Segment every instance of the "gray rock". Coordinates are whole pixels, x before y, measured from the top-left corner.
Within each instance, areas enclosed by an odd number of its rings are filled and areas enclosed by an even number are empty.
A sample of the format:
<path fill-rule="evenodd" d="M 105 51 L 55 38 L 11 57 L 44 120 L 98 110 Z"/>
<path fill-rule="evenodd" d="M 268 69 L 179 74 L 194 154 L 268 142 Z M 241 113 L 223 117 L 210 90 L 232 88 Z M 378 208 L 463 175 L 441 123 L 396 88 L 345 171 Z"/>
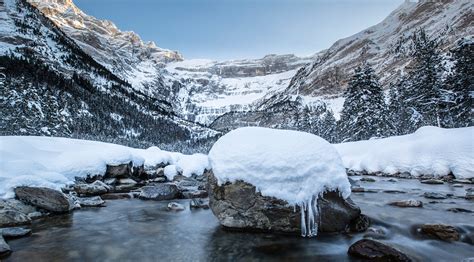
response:
<path fill-rule="evenodd" d="M 0 259 L 8 257 L 11 253 L 11 249 L 9 245 L 7 244 L 2 236 L 0 236 Z"/>
<path fill-rule="evenodd" d="M 469 200 L 474 200 L 474 188 L 468 188 L 467 190 L 466 188 L 466 193 L 465 198 Z"/>
<path fill-rule="evenodd" d="M 131 162 L 127 164 L 113 165 L 107 165 L 106 170 L 106 174 L 105 172 L 104 178 L 108 179 L 109 178 L 124 178 L 131 177 L 133 174 L 133 169 L 132 171 L 133 163 Z"/>
<path fill-rule="evenodd" d="M 48 188 L 38 187 L 18 187 L 14 189 L 16 197 L 20 200 L 24 202 L 46 210 L 52 212 L 61 213 L 68 212 L 73 209 L 74 205 L 70 199 L 63 193 L 59 191 Z"/>
<path fill-rule="evenodd" d="M 202 199 L 196 198 L 192 199 L 191 198 L 190 204 L 190 208 L 193 209 L 203 208 L 204 209 L 209 209 L 209 201 L 206 201 Z"/>
<path fill-rule="evenodd" d="M 391 178 L 386 181 L 390 182 L 398 182 L 398 180 L 394 178 Z"/>
<path fill-rule="evenodd" d="M 422 195 L 426 198 L 431 199 L 446 199 L 448 196 L 445 194 L 434 192 L 426 192 Z"/>
<path fill-rule="evenodd" d="M 43 217 L 44 215 L 43 213 L 36 211 L 37 212 L 28 213 L 27 217 L 28 215 L 28 217 L 33 220 L 36 219 Z"/>
<path fill-rule="evenodd" d="M 31 219 L 26 215 L 25 214 L 15 210 L 6 209 L 2 209 L 1 211 L 0 209 L 0 227 L 10 227 L 22 225 L 26 225 L 31 224 Z"/>
<path fill-rule="evenodd" d="M 110 187 L 103 182 L 98 180 L 90 184 L 78 184 L 74 185 L 74 189 L 76 193 L 80 195 L 91 196 L 99 195 L 107 193 L 109 191 Z"/>
<path fill-rule="evenodd" d="M 453 179 L 452 181 L 453 183 L 462 184 L 474 184 L 474 182 L 470 180 L 466 179 Z"/>
<path fill-rule="evenodd" d="M 29 213 L 36 212 L 37 210 L 37 208 L 31 205 L 26 204 L 23 202 L 19 200 L 15 199 L 8 199 L 4 200 L 0 200 L 0 209 L 4 209 L 15 210 L 21 213 L 27 214 Z"/>
<path fill-rule="evenodd" d="M 396 249 L 381 242 L 370 239 L 363 239 L 356 242 L 349 247 L 348 254 L 351 256 L 362 259 L 373 261 L 412 261 L 408 256 Z"/>
<path fill-rule="evenodd" d="M 163 183 L 167 181 L 167 178 L 165 177 L 160 177 L 162 176 L 158 177 L 148 180 L 150 181 L 148 182 Z"/>
<path fill-rule="evenodd" d="M 402 194 L 407 192 L 405 191 L 399 190 L 395 190 L 389 189 L 387 190 L 383 190 L 384 193 L 397 194 Z"/>
<path fill-rule="evenodd" d="M 109 179 L 104 179 L 104 181 L 103 181 L 106 185 L 111 186 L 115 185 L 117 183 L 117 179 L 115 178 L 107 178 Z"/>
<path fill-rule="evenodd" d="M 422 180 L 419 182 L 426 184 L 438 185 L 439 184 L 443 184 L 445 183 L 441 180 L 435 179 L 424 179 L 426 180 Z"/>
<path fill-rule="evenodd" d="M 452 184 L 453 187 L 459 187 L 459 188 L 464 186 L 461 184 Z"/>
<path fill-rule="evenodd" d="M 148 200 L 169 200 L 177 198 L 179 196 L 179 192 L 178 187 L 174 184 L 166 183 L 162 183 L 164 184 L 158 184 L 150 186 L 146 186 L 142 187 L 138 197 L 141 199 Z"/>
<path fill-rule="evenodd" d="M 82 207 L 101 207 L 105 206 L 105 201 L 99 196 L 96 196 L 92 197 L 77 197 L 76 202 Z"/>
<path fill-rule="evenodd" d="M 197 190 L 193 191 L 187 191 L 181 192 L 183 198 L 187 199 L 200 198 L 204 198 L 208 197 L 208 192 L 204 190 Z"/>
<path fill-rule="evenodd" d="M 104 200 L 108 200 L 125 199 L 131 199 L 132 197 L 132 195 L 128 193 L 108 193 L 100 196 Z"/>
<path fill-rule="evenodd" d="M 390 202 L 389 205 L 400 207 L 423 207 L 423 203 L 421 201 L 415 200 L 411 200 L 412 199 L 408 200 L 402 200 Z"/>
<path fill-rule="evenodd" d="M 23 237 L 31 234 L 31 229 L 19 227 L 8 227 L 10 228 L 6 228 L 0 229 L 0 235 L 4 235 L 2 236 L 6 239 L 11 239 Z"/>
<path fill-rule="evenodd" d="M 460 234 L 456 228 L 450 225 L 440 224 L 425 224 L 420 227 L 420 233 L 421 233 L 431 238 L 437 239 L 445 241 L 458 241 L 460 238 Z"/>
<path fill-rule="evenodd" d="M 365 182 L 376 182 L 376 180 L 374 178 L 370 177 L 362 177 L 360 180 L 360 181 Z"/>
<path fill-rule="evenodd" d="M 167 205 L 168 210 L 177 211 L 181 211 L 185 209 L 183 205 L 180 204 L 175 202 L 172 202 Z"/>
<path fill-rule="evenodd" d="M 450 208 L 446 210 L 448 211 L 456 213 L 473 213 L 474 211 L 467 209 L 455 207 L 456 208 Z"/>
<path fill-rule="evenodd" d="M 237 181 L 233 183 L 227 183 L 219 186 L 215 177 L 209 172 L 209 203 L 210 207 L 222 226 L 235 229 L 245 230 L 275 232 L 281 232 L 295 234 L 301 234 L 301 216 L 299 207 L 294 208 L 285 201 L 275 198 L 261 195 L 252 184 L 241 181 Z M 343 232 L 361 213 L 359 208 L 349 199 L 345 200 L 336 192 L 326 192 L 323 196 L 318 198 L 318 206 L 320 210 L 320 215 L 319 232 Z"/>

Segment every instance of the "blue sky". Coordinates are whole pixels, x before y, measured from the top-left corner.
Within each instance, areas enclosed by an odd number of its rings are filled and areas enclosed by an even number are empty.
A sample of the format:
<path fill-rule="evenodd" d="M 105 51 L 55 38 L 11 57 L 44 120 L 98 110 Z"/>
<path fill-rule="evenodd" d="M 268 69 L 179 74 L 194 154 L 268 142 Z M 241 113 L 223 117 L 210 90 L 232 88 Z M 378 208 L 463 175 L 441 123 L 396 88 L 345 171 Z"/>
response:
<path fill-rule="evenodd" d="M 75 4 L 88 14 L 98 18 L 111 20 L 122 30 L 130 30 L 139 34 L 144 41 L 151 40 L 161 47 L 179 51 L 186 58 L 204 58 L 220 60 L 247 58 L 260 58 L 267 54 L 282 54 L 293 53 L 299 55 L 310 55 L 328 47 L 337 40 L 362 30 L 381 21 L 404 0 L 74 0 Z"/>

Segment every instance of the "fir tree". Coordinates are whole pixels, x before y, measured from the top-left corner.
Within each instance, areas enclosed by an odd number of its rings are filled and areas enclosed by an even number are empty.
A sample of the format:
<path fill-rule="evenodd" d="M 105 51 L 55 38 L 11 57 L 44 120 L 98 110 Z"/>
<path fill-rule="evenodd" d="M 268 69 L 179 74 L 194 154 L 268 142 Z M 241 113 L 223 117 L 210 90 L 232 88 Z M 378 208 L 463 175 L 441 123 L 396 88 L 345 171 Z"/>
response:
<path fill-rule="evenodd" d="M 386 113 L 386 106 L 382 90 L 372 68 L 366 64 L 363 68 L 357 67 L 349 85 L 344 94 L 345 99 L 339 124 L 340 126 L 340 135 L 342 140 L 347 141 L 361 140 L 368 139 L 372 137 L 379 137 L 384 136 L 388 129 Z"/>
<path fill-rule="evenodd" d="M 337 125 L 337 123 L 332 110 L 328 109 L 322 116 L 320 122 L 321 129 L 320 136 L 325 139 L 331 143 L 335 143 L 338 142 Z"/>

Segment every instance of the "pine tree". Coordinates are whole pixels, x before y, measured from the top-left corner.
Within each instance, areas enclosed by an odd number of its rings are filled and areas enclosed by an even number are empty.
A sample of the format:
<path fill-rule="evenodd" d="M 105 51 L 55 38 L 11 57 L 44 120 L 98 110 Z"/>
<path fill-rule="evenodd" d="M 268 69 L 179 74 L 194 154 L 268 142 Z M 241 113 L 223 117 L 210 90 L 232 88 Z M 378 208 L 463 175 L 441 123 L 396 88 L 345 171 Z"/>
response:
<path fill-rule="evenodd" d="M 312 113 L 309 107 L 307 106 L 305 106 L 302 111 L 299 115 L 298 124 L 298 130 L 305 132 L 311 133 L 312 132 L 311 123 L 311 117 Z"/>
<path fill-rule="evenodd" d="M 443 68 L 439 51 L 439 41 L 431 39 L 427 36 L 424 30 L 420 30 L 412 36 L 412 54 L 414 58 L 414 64 L 408 75 L 408 87 L 406 91 L 406 103 L 413 111 L 411 115 L 421 120 L 418 125 L 428 125 L 441 126 L 441 104 L 442 98 L 441 89 Z"/>
<path fill-rule="evenodd" d="M 339 124 L 340 128 L 340 136 L 343 141 L 349 141 L 369 139 L 373 137 L 380 137 L 385 135 L 388 129 L 386 111 L 386 106 L 382 90 L 372 68 L 367 64 L 362 67 L 357 67 L 349 85 L 344 94 L 345 99 Z"/>
<path fill-rule="evenodd" d="M 328 109 L 322 116 L 320 123 L 321 127 L 320 130 L 321 128 L 320 136 L 325 139 L 331 143 L 335 143 L 338 142 L 337 125 L 337 123 L 332 110 Z"/>
<path fill-rule="evenodd" d="M 457 43 L 457 47 L 452 51 L 454 60 L 454 65 L 452 69 L 452 73 L 447 78 L 445 87 L 448 94 L 449 94 L 445 104 L 446 109 L 444 123 L 448 127 L 465 127 L 474 125 L 474 121 L 472 115 L 472 109 L 473 102 L 470 93 L 474 93 L 474 43 L 463 39 Z"/>

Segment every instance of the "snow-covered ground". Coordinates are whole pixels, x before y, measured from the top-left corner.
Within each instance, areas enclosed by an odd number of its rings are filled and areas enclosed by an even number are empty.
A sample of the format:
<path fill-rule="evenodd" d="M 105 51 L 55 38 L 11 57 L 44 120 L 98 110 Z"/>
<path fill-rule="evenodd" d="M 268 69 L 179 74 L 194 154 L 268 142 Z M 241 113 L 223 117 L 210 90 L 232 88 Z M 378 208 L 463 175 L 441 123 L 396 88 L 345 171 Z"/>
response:
<path fill-rule="evenodd" d="M 73 181 L 75 176 L 82 177 L 89 175 L 104 174 L 106 170 L 106 165 L 118 165 L 132 162 L 134 166 L 154 167 L 160 164 L 173 164 L 177 170 L 187 177 L 193 174 L 201 175 L 209 166 L 207 156 L 202 154 L 184 155 L 180 153 L 163 151 L 156 147 L 145 149 L 138 149 L 112 144 L 92 141 L 53 137 L 15 136 L 2 136 L 0 140 L 0 198 L 9 198 L 14 196 L 12 189 L 17 186 L 42 186 L 57 189 Z"/>
<path fill-rule="evenodd" d="M 338 190 L 345 199 L 351 194 L 350 184 L 340 157 L 334 146 L 318 136 L 303 132 L 255 127 L 247 127 L 234 130 L 221 137 L 210 150 L 209 159 L 213 172 L 219 184 L 241 180 L 254 185 L 265 196 L 270 196 L 285 200 L 291 205 L 300 205 L 303 218 L 309 218 L 306 225 L 302 222 L 302 236 L 314 236 L 317 232 L 318 207 L 315 198 L 327 191 Z"/>
<path fill-rule="evenodd" d="M 414 176 L 426 175 L 443 176 L 451 173 L 457 178 L 470 178 L 474 177 L 474 127 L 451 129 L 446 129 L 435 127 L 427 126 L 419 129 L 414 133 L 409 135 L 389 137 L 388 138 L 344 143 L 335 145 L 344 162 L 345 167 L 354 171 L 366 171 L 370 173 L 380 172 L 391 174 L 407 172 Z"/>

